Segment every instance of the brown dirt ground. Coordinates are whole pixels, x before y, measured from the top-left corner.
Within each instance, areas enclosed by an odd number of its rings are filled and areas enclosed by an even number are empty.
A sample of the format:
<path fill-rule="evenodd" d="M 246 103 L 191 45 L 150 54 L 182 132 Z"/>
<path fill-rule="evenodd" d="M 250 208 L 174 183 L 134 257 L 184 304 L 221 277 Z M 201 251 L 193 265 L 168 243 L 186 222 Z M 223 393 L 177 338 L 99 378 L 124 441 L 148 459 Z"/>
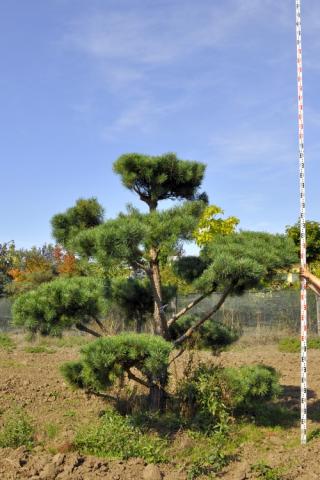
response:
<path fill-rule="evenodd" d="M 14 336 L 17 348 L 9 352 L 0 349 L 0 411 L 5 412 L 13 406 L 22 407 L 34 421 L 36 428 L 36 438 L 38 446 L 30 452 L 23 448 L 15 449 L 0 449 L 0 479 L 88 480 L 103 478 L 109 480 L 136 480 L 146 478 L 152 480 L 157 478 L 183 480 L 187 478 L 184 468 L 174 462 L 158 466 L 147 474 L 146 463 L 140 459 L 133 459 L 125 462 L 119 461 L 108 461 L 78 454 L 71 449 L 73 436 L 79 425 L 93 421 L 106 406 L 104 399 L 88 396 L 84 392 L 72 390 L 64 381 L 59 371 L 59 366 L 65 361 L 78 358 L 79 346 L 67 346 L 59 347 L 53 343 L 54 353 L 26 353 L 25 348 L 28 343 L 20 336 Z M 251 465 L 262 462 L 280 470 L 283 479 L 311 480 L 320 478 L 320 438 L 313 439 L 304 447 L 300 446 L 300 427 L 297 413 L 297 421 L 281 427 L 247 425 L 243 426 L 243 442 L 236 452 L 235 459 L 217 478 L 228 480 L 242 480 L 256 478 L 251 471 Z M 300 363 L 299 354 L 280 353 L 275 345 L 238 346 L 230 351 L 222 353 L 218 361 L 225 365 L 235 366 L 260 363 L 274 366 L 281 374 L 281 383 L 284 387 L 284 393 L 279 402 L 297 412 L 299 411 Z M 320 351 L 310 350 L 308 355 L 309 415 L 308 428 L 309 432 L 320 427 L 320 368 Z M 187 360 L 182 357 L 176 370 L 182 371 L 181 364 Z M 209 359 L 209 354 L 200 356 L 202 360 Z"/>

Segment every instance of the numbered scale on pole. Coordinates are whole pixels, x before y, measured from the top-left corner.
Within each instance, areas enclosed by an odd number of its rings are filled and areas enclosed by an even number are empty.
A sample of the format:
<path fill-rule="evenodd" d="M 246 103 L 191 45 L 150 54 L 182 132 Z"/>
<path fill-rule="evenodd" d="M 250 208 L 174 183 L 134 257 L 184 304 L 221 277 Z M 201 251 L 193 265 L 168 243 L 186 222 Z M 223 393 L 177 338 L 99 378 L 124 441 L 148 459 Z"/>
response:
<path fill-rule="evenodd" d="M 299 153 L 300 192 L 300 249 L 301 267 L 306 268 L 306 229 L 305 206 L 305 172 L 304 149 L 304 118 L 303 95 L 302 62 L 302 42 L 301 13 L 301 0 L 295 0 L 296 4 L 296 32 L 297 54 L 297 75 L 298 97 Z M 301 443 L 306 445 L 307 437 L 307 299 L 306 280 L 302 278 L 301 283 Z"/>

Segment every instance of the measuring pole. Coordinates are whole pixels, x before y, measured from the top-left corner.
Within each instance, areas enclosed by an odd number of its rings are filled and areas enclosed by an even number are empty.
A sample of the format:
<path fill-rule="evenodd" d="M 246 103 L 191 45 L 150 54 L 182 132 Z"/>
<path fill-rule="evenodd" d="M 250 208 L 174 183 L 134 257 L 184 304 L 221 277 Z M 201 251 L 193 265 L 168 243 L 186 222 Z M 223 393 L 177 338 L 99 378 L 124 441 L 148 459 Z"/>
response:
<path fill-rule="evenodd" d="M 304 125 L 303 102 L 302 56 L 301 25 L 301 0 L 295 0 L 296 6 L 296 32 L 297 54 L 297 75 L 298 97 L 298 114 L 299 136 L 299 160 L 300 182 L 300 247 L 301 267 L 306 268 L 306 230 L 305 207 L 305 172 L 304 149 Z M 301 283 L 301 444 L 306 444 L 307 440 L 307 299 L 306 280 L 302 278 Z"/>

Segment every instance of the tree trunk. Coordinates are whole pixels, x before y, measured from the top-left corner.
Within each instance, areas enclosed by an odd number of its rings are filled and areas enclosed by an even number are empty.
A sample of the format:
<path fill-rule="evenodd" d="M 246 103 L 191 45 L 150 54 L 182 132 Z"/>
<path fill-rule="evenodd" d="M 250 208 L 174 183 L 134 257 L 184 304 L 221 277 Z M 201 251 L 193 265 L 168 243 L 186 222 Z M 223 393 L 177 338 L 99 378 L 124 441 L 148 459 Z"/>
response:
<path fill-rule="evenodd" d="M 162 306 L 162 292 L 161 281 L 160 268 L 159 264 L 158 255 L 155 249 L 150 249 L 150 278 L 152 289 L 154 301 L 154 328 L 155 334 L 163 336 L 164 338 L 168 338 L 168 328 L 167 323 Z"/>
<path fill-rule="evenodd" d="M 162 413 L 165 411 L 166 405 L 167 393 L 166 395 L 165 387 L 167 383 L 168 377 L 168 372 L 164 371 L 159 378 L 155 379 L 151 378 L 148 379 L 150 384 L 151 384 L 149 392 L 149 406 L 150 410 L 155 412 L 158 411 Z"/>

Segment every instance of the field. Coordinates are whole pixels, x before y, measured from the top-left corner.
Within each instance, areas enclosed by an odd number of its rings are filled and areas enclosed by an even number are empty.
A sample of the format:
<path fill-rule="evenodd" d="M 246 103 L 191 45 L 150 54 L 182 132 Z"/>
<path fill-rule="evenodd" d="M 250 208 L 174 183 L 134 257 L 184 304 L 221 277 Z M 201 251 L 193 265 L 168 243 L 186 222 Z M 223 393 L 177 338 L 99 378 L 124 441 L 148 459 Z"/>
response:
<path fill-rule="evenodd" d="M 78 336 L 44 342 L 29 343 L 20 335 L 11 335 L 12 343 L 1 336 L 0 361 L 0 388 L 1 394 L 0 407 L 2 422 L 9 410 L 29 420 L 34 429 L 34 442 L 30 447 L 0 448 L 0 479 L 51 479 L 64 480 L 71 479 L 86 480 L 102 478 L 112 480 L 133 479 L 172 479 L 179 480 L 194 478 L 190 472 L 190 459 L 197 447 L 205 451 L 206 446 L 203 438 L 187 436 L 184 431 L 176 431 L 171 435 L 163 461 L 155 459 L 157 463 L 153 465 L 153 459 L 147 460 L 141 458 L 117 459 L 112 460 L 85 455 L 74 448 L 74 437 L 83 425 L 93 424 L 110 405 L 108 399 L 91 396 L 81 391 L 72 390 L 64 381 L 58 367 L 66 360 L 76 359 L 82 343 L 87 341 L 86 337 Z M 270 480 L 290 479 L 309 480 L 320 478 L 320 466 L 318 460 L 320 449 L 320 403 L 318 396 L 320 389 L 320 351 L 311 349 L 309 353 L 309 426 L 310 441 L 306 447 L 300 447 L 299 404 L 300 386 L 299 353 L 280 352 L 277 343 L 260 343 L 243 340 L 228 351 L 221 354 L 215 361 L 226 366 L 263 363 L 274 367 L 280 372 L 283 393 L 277 402 L 264 416 L 237 421 L 233 428 L 232 438 L 228 447 L 229 459 L 227 463 L 215 477 L 227 480 L 263 479 Z M 185 354 L 176 361 L 171 376 L 177 381 L 189 356 Z M 194 361 L 210 359 L 210 353 L 196 353 Z M 199 478 L 213 478 L 202 474 Z"/>

